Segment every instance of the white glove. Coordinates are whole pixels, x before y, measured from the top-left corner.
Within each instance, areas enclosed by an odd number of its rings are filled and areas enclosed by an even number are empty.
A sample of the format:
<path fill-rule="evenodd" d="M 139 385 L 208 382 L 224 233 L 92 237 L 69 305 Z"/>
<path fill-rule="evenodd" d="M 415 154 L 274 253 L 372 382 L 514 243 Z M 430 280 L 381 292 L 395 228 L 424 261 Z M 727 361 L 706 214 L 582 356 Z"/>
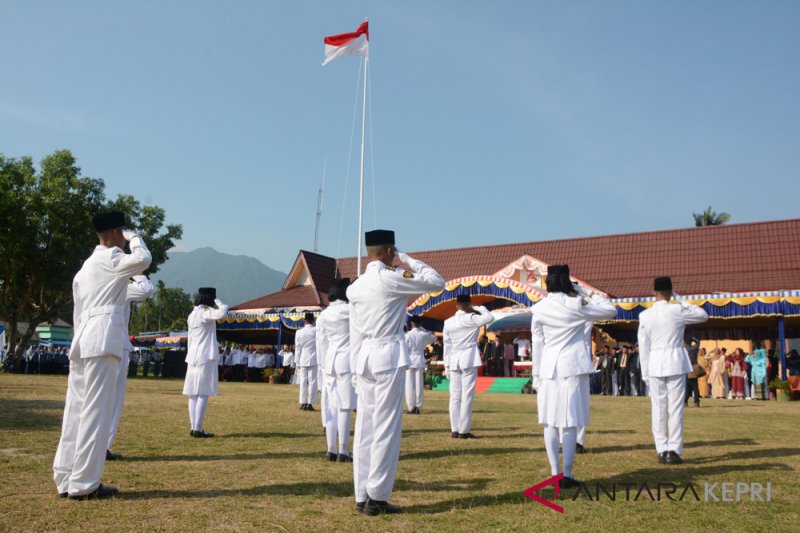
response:
<path fill-rule="evenodd" d="M 147 276 L 143 275 L 136 275 L 131 278 L 136 282 L 143 282 L 148 280 Z"/>
<path fill-rule="evenodd" d="M 450 379 L 450 375 L 449 370 L 445 369 L 444 374 L 445 378 L 449 380 Z"/>
<path fill-rule="evenodd" d="M 540 377 L 538 376 L 533 376 L 532 379 L 532 384 L 534 389 L 538 391 L 541 387 L 542 381 Z"/>
<path fill-rule="evenodd" d="M 399 249 L 395 248 L 398 259 L 405 264 L 409 266 L 411 266 L 414 259 L 410 256 Z"/>
<path fill-rule="evenodd" d="M 649 376 L 642 376 L 642 380 L 647 384 L 649 384 Z"/>
<path fill-rule="evenodd" d="M 216 306 L 219 307 L 223 306 L 224 305 L 222 301 L 219 299 L 215 299 L 214 301 Z"/>
<path fill-rule="evenodd" d="M 682 298 L 679 294 L 673 291 L 673 297 L 676 301 L 683 309 L 687 309 L 689 307 L 689 303 Z"/>
<path fill-rule="evenodd" d="M 138 235 L 135 231 L 125 228 L 122 231 L 123 236 L 127 242 L 128 241 L 129 241 L 134 237 Z"/>

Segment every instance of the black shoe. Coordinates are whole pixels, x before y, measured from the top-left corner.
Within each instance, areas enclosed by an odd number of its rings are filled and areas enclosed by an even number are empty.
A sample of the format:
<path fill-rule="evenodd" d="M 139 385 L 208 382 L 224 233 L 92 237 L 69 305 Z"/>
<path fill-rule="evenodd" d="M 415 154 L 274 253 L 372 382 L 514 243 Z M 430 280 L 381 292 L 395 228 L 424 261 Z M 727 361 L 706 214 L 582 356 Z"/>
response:
<path fill-rule="evenodd" d="M 299 409 L 302 410 L 306 410 L 306 404 L 300 404 Z"/>
<path fill-rule="evenodd" d="M 363 509 L 363 515 L 372 516 L 383 514 L 394 514 L 401 513 L 402 509 L 385 501 L 381 501 L 373 500 L 368 496 Z"/>
<path fill-rule="evenodd" d="M 659 454 L 658 455 L 658 463 L 661 464 L 666 464 L 667 460 L 666 462 L 667 453 L 669 452 L 663 452 Z"/>
<path fill-rule="evenodd" d="M 578 454 L 583 454 L 587 453 L 587 451 L 585 447 L 581 444 L 580 443 L 576 443 L 576 448 L 575 453 Z"/>
<path fill-rule="evenodd" d="M 417 415 L 421 414 L 420 411 L 419 407 L 415 407 L 414 410 L 414 414 L 418 414 Z"/>
<path fill-rule="evenodd" d="M 672 464 L 670 465 L 681 464 L 684 462 L 680 456 L 676 452 L 672 451 L 667 451 L 665 459 L 666 464 Z"/>
<path fill-rule="evenodd" d="M 363 514 L 365 505 L 366 502 L 357 502 L 356 505 L 355 509 L 356 513 L 361 514 Z"/>
<path fill-rule="evenodd" d="M 698 408 L 700 407 L 700 402 L 698 401 L 694 403 L 695 407 Z"/>
<path fill-rule="evenodd" d="M 85 495 L 81 495 L 77 496 L 69 495 L 68 498 L 72 500 L 85 500 L 100 499 L 109 498 L 114 496 L 118 494 L 119 490 L 117 488 L 100 484 L 97 489 L 90 493 Z"/>
<path fill-rule="evenodd" d="M 118 460 L 122 458 L 121 454 L 114 453 L 109 450 L 107 450 L 106 456 L 106 460 L 109 461 L 113 461 Z"/>
<path fill-rule="evenodd" d="M 413 409 L 409 410 L 407 412 L 408 415 L 412 415 L 415 414 L 415 410 Z"/>
<path fill-rule="evenodd" d="M 59 498 L 63 499 L 67 499 L 68 497 L 68 492 L 63 492 L 58 494 Z"/>
<path fill-rule="evenodd" d="M 206 432 L 205 430 L 198 430 L 194 432 L 194 437 L 197 438 L 208 438 L 215 437 L 213 433 Z"/>
<path fill-rule="evenodd" d="M 471 433 L 459 433 L 458 436 L 458 438 L 463 439 L 475 439 L 480 438 L 475 435 Z"/>
<path fill-rule="evenodd" d="M 574 487 L 579 486 L 582 482 L 576 479 L 566 476 L 559 480 L 559 489 L 565 489 Z"/>
<path fill-rule="evenodd" d="M 328 460 L 332 462 L 336 462 L 338 457 L 336 453 L 327 452 L 327 454 L 326 455 Z"/>
<path fill-rule="evenodd" d="M 337 462 L 342 463 L 352 463 L 353 461 L 352 457 L 349 455 L 340 453 L 337 457 Z"/>
<path fill-rule="evenodd" d="M 195 437 L 195 433 L 197 433 L 193 430 L 190 430 L 189 435 L 191 437 Z"/>
<path fill-rule="evenodd" d="M 451 433 L 451 437 L 455 439 L 459 438 L 459 433 L 454 431 L 452 432 Z"/>

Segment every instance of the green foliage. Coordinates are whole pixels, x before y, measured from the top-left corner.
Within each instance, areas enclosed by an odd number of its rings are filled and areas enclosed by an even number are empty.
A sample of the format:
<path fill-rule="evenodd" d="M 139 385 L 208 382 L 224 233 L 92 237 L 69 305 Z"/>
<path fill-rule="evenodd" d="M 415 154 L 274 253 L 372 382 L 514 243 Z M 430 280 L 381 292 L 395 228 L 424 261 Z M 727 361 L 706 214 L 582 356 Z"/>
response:
<path fill-rule="evenodd" d="M 159 280 L 156 284 L 156 291 L 152 299 L 136 304 L 132 311 L 129 329 L 132 335 L 147 331 L 178 331 L 185 330 L 187 326 L 187 319 L 193 307 L 190 296 L 180 289 L 176 288 L 167 288 L 163 281 Z"/>
<path fill-rule="evenodd" d="M 717 213 L 709 206 L 706 210 L 701 213 L 693 213 L 694 222 L 696 227 L 723 225 L 730 221 L 731 215 L 725 212 Z"/>
<path fill-rule="evenodd" d="M 166 259 L 166 252 L 181 235 L 181 225 L 169 225 L 164 233 L 159 234 L 165 218 L 164 210 L 158 207 L 142 206 L 132 196 L 120 195 L 113 203 L 105 199 L 105 184 L 103 180 L 82 176 L 76 160 L 69 150 L 60 150 L 43 158 L 38 174 L 30 157 L 10 158 L 0 154 L 0 276 L 0 317 L 9 322 L 9 352 L 18 360 L 24 346 L 33 334 L 37 325 L 60 318 L 70 318 L 72 309 L 72 279 L 98 242 L 90 218 L 100 210 L 116 207 L 125 211 L 147 242 L 153 254 L 152 272 Z M 18 322 L 29 322 L 28 332 L 20 337 L 18 333 Z"/>

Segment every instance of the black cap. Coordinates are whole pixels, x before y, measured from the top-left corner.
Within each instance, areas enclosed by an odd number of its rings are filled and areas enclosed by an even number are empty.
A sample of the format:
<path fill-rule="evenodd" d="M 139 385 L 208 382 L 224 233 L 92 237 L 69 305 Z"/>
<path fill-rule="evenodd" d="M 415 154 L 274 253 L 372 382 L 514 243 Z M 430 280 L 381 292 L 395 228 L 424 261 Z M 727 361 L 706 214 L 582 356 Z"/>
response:
<path fill-rule="evenodd" d="M 313 322 L 314 320 L 314 314 L 311 312 L 306 312 L 304 316 L 304 320 L 307 322 Z"/>
<path fill-rule="evenodd" d="M 92 217 L 92 222 L 97 233 L 101 233 L 111 229 L 126 227 L 125 217 L 123 213 L 118 211 L 99 213 Z"/>
<path fill-rule="evenodd" d="M 422 323 L 422 316 L 418 315 L 415 315 L 410 318 L 410 322 L 411 322 L 418 325 Z"/>
<path fill-rule="evenodd" d="M 654 290 L 661 292 L 672 291 L 673 285 L 672 287 L 672 282 L 670 277 L 665 276 L 663 277 L 659 277 L 655 278 L 654 283 Z"/>
<path fill-rule="evenodd" d="M 390 245 L 395 245 L 395 235 L 393 230 L 383 230 L 379 229 L 371 231 L 365 233 L 365 246 Z"/>
<path fill-rule="evenodd" d="M 199 305 L 214 306 L 216 297 L 216 288 L 210 287 L 202 287 L 198 289 L 198 295 L 195 301 L 195 305 Z"/>
<path fill-rule="evenodd" d="M 458 296 L 457 294 L 456 302 L 459 303 L 471 303 L 471 298 L 469 294 L 459 294 Z"/>
<path fill-rule="evenodd" d="M 568 265 L 548 265 L 547 270 L 547 276 L 553 276 L 562 275 L 569 276 L 570 274 Z"/>

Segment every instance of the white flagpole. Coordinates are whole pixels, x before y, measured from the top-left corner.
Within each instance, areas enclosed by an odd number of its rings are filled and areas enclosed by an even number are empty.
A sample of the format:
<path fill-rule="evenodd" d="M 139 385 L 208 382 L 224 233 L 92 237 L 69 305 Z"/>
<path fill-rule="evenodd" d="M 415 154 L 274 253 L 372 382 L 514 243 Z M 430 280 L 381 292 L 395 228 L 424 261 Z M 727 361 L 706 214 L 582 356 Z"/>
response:
<path fill-rule="evenodd" d="M 359 210 L 358 238 L 357 271 L 357 276 L 361 275 L 362 255 L 363 221 L 364 174 L 365 156 L 365 122 L 366 108 L 368 64 L 368 56 L 364 56 L 364 76 L 363 97 L 362 120 L 361 145 L 360 189 Z"/>

